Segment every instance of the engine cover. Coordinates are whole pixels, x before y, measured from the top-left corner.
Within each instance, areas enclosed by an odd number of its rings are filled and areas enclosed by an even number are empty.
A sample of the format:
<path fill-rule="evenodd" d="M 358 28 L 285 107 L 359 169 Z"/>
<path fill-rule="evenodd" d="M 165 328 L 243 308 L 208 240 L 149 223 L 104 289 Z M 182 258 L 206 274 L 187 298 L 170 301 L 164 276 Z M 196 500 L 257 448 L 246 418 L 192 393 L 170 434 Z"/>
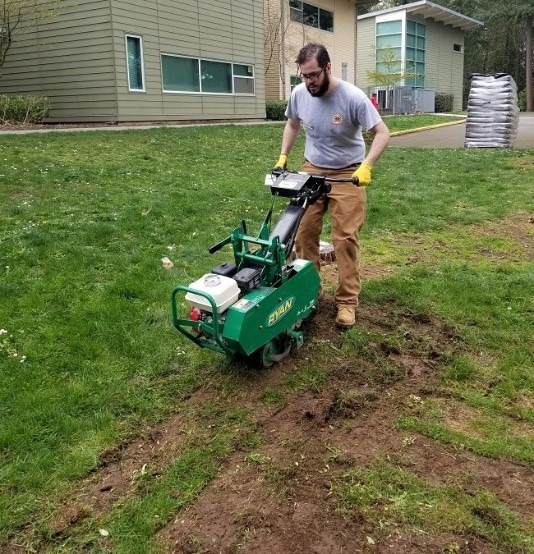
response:
<path fill-rule="evenodd" d="M 227 308 L 238 300 L 240 292 L 239 286 L 235 280 L 229 277 L 212 273 L 208 273 L 189 285 L 189 288 L 209 295 L 214 301 L 217 308 L 217 313 L 221 315 Z M 188 292 L 184 297 L 191 305 L 209 313 L 213 312 L 212 306 L 208 299 L 200 295 L 193 292 Z"/>

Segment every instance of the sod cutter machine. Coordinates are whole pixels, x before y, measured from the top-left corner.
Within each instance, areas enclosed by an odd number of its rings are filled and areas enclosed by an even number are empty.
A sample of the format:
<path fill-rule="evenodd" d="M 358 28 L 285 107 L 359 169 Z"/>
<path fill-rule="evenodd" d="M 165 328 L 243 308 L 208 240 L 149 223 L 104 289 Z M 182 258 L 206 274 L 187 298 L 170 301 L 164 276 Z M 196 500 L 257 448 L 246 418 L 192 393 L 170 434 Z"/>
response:
<path fill-rule="evenodd" d="M 289 353 L 294 342 L 299 349 L 303 342 L 302 323 L 316 312 L 321 278 L 312 262 L 301 259 L 290 260 L 296 235 L 301 220 L 308 207 L 331 188 L 330 182 L 356 182 L 351 179 L 330 179 L 320 175 L 275 171 L 265 177 L 265 184 L 270 187 L 272 195 L 287 198 L 289 204 L 271 231 L 273 206 L 268 210 L 257 237 L 248 235 L 245 220 L 227 237 L 209 249 L 211 255 L 227 245 L 232 246 L 234 261 L 220 264 L 188 286 L 177 285 L 172 292 L 171 302 L 173 323 L 177 330 L 200 347 L 206 348 L 231 356 L 255 357 L 263 367 L 269 367 L 285 358 Z M 189 308 L 188 317 L 180 317 L 178 313 L 178 299 L 184 296 Z"/>

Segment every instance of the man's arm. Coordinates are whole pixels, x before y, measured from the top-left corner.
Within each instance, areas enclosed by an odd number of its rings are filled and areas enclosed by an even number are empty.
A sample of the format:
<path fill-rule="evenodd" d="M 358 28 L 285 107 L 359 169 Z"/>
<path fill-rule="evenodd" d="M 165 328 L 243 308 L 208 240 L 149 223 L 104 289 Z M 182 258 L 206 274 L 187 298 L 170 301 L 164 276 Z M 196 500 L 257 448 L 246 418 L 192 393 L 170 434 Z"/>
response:
<path fill-rule="evenodd" d="M 368 162 L 371 166 L 375 164 L 385 150 L 388 144 L 390 136 L 390 133 L 388 128 L 384 122 L 380 122 L 369 130 L 373 136 L 372 142 L 364 162 Z"/>
<path fill-rule="evenodd" d="M 281 154 L 289 155 L 295 143 L 299 133 L 301 125 L 299 120 L 292 119 L 288 119 L 285 126 L 283 133 L 281 149 Z"/>
<path fill-rule="evenodd" d="M 366 157 L 353 174 L 353 178 L 354 182 L 358 182 L 360 186 L 368 186 L 371 182 L 372 167 L 382 154 L 388 145 L 390 134 L 388 127 L 382 122 L 369 129 L 373 136 L 372 142 Z"/>

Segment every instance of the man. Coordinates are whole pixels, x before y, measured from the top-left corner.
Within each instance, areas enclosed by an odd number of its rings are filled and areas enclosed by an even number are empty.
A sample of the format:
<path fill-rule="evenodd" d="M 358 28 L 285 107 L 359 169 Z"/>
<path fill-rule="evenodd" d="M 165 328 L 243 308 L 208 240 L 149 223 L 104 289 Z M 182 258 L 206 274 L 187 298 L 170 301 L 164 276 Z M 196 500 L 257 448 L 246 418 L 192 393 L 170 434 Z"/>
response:
<path fill-rule="evenodd" d="M 376 93 L 372 93 L 371 98 L 371 102 L 377 111 L 380 111 L 380 109 Z"/>
<path fill-rule="evenodd" d="M 303 171 L 335 178 L 358 178 L 359 186 L 348 183 L 332 183 L 331 191 L 309 207 L 303 218 L 296 236 L 296 253 L 299 258 L 311 260 L 319 271 L 320 267 L 319 241 L 323 225 L 323 216 L 329 207 L 331 212 L 331 237 L 336 257 L 338 270 L 338 284 L 335 294 L 337 309 L 336 325 L 341 328 L 348 328 L 354 325 L 361 286 L 359 268 L 359 232 L 364 224 L 366 208 L 366 188 L 371 182 L 372 167 L 384 151 L 389 141 L 389 131 L 367 96 L 358 88 L 332 75 L 330 57 L 324 46 L 312 42 L 301 49 L 296 60 L 302 82 L 293 90 L 285 113 L 287 120 L 283 134 L 281 152 L 276 168 L 286 168 L 288 158 L 302 126 L 306 136 Z M 362 130 L 371 132 L 373 138 L 367 156 Z"/>

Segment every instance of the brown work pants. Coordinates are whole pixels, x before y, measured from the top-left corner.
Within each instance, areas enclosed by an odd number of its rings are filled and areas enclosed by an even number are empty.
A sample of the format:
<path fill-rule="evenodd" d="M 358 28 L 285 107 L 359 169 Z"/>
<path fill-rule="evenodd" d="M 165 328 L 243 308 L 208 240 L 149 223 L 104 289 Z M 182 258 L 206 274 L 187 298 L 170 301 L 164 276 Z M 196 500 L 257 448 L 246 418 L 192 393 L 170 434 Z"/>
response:
<path fill-rule="evenodd" d="M 300 258 L 310 260 L 320 271 L 320 262 L 319 241 L 323 226 L 324 215 L 330 207 L 331 221 L 331 239 L 334 249 L 338 271 L 338 285 L 334 295 L 337 306 L 347 305 L 358 306 L 358 298 L 361 288 L 359 265 L 360 256 L 359 233 L 364 224 L 366 212 L 366 192 L 364 187 L 358 187 L 350 183 L 331 183 L 331 191 L 320 198 L 308 208 L 300 224 L 296 238 L 296 255 Z M 334 178 L 350 178 L 357 166 L 338 170 L 319 168 L 305 161 L 302 171 L 309 173 L 321 174 Z"/>

